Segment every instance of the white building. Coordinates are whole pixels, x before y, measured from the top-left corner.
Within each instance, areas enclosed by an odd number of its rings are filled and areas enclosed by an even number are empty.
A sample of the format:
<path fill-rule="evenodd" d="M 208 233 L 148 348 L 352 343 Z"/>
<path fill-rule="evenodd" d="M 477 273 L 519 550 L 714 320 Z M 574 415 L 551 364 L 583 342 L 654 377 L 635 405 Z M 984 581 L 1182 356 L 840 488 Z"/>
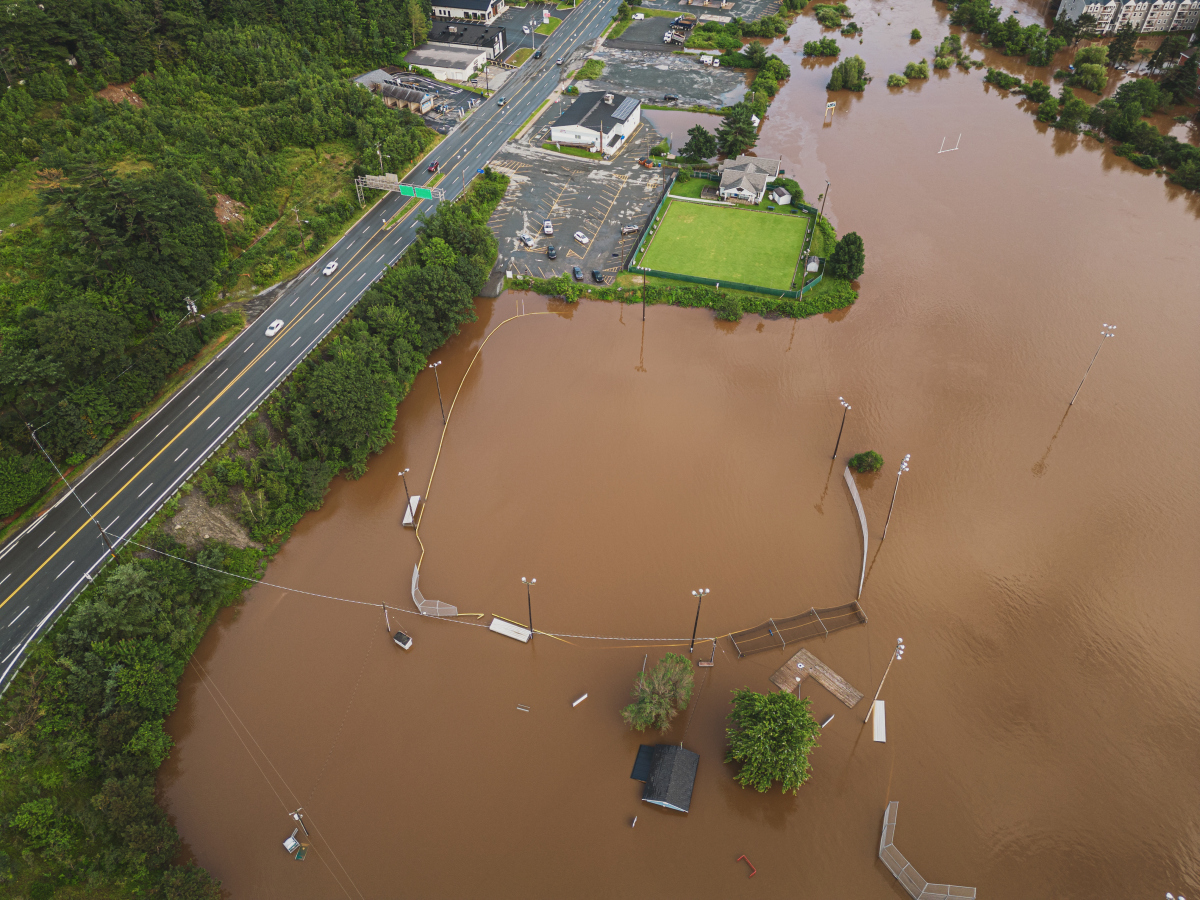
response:
<path fill-rule="evenodd" d="M 434 78 L 441 81 L 466 82 L 476 72 L 484 67 L 487 57 L 487 49 L 478 47 L 463 47 L 441 44 L 425 44 L 407 53 L 405 63 L 410 66 L 415 66 L 428 70 Z"/>
<path fill-rule="evenodd" d="M 718 192 L 722 199 L 736 199 L 756 204 L 761 202 L 764 196 L 767 184 L 778 176 L 781 163 L 778 159 L 772 160 L 741 155 L 732 161 L 727 161 L 718 168 L 721 176 Z"/>
<path fill-rule="evenodd" d="M 1063 0 L 1061 12 L 1073 21 L 1086 13 L 1092 15 L 1098 22 L 1098 31 L 1102 34 L 1112 34 L 1128 23 L 1137 33 L 1194 31 L 1200 19 L 1200 0 L 1095 0 Z"/>
<path fill-rule="evenodd" d="M 589 92 L 581 94 L 561 116 L 551 124 L 550 142 L 580 147 L 607 155 L 615 153 L 640 125 L 641 102 L 635 98 L 604 92 Z"/>
<path fill-rule="evenodd" d="M 489 25 L 508 8 L 504 0 L 454 0 L 453 5 L 441 5 L 438 0 L 434 0 L 432 7 L 432 14 L 435 19 L 455 19 L 482 22 Z"/>

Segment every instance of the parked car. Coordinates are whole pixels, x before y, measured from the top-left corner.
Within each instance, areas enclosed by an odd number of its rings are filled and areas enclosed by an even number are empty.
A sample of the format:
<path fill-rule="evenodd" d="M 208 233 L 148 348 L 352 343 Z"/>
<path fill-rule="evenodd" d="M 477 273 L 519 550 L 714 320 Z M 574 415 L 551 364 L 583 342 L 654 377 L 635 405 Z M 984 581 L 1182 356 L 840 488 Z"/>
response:
<path fill-rule="evenodd" d="M 636 13 L 632 15 L 632 20 L 642 20 L 646 17 L 641 13 Z"/>
<path fill-rule="evenodd" d="M 328 276 L 334 273 L 338 267 L 338 261 L 331 261 L 323 270 L 323 275 Z"/>
<path fill-rule="evenodd" d="M 589 244 L 590 240 L 582 231 L 578 231 L 574 233 L 574 239 L 582 244 L 586 245 Z"/>
<path fill-rule="evenodd" d="M 427 172 L 431 173 L 435 173 L 439 170 L 440 166 L 440 162 L 435 161 L 427 167 Z"/>
<path fill-rule="evenodd" d="M 578 266 L 574 266 L 572 269 L 573 276 L 576 281 L 582 281 L 584 277 L 582 269 Z"/>
<path fill-rule="evenodd" d="M 673 103 L 678 102 L 678 96 L 670 94 L 664 96 L 664 103 Z"/>
<path fill-rule="evenodd" d="M 539 49 L 534 53 L 533 58 L 536 59 L 541 59 L 543 56 L 543 51 Z"/>
<path fill-rule="evenodd" d="M 553 235 L 553 226 L 551 220 L 544 220 L 543 231 L 545 235 Z"/>
<path fill-rule="evenodd" d="M 564 62 L 564 58 L 563 57 L 559 57 L 556 61 L 556 65 L 561 66 L 562 66 Z"/>
<path fill-rule="evenodd" d="M 522 32 L 525 34 L 530 34 L 530 30 L 529 26 L 522 26 Z"/>
<path fill-rule="evenodd" d="M 272 337 L 276 334 L 283 328 L 284 324 L 283 320 L 277 319 L 272 321 L 266 330 L 266 334 L 268 337 Z"/>
<path fill-rule="evenodd" d="M 534 240 L 529 234 L 525 233 L 521 233 L 519 237 L 523 244 L 527 247 L 532 247 Z"/>
<path fill-rule="evenodd" d="M 592 269 L 592 276 L 595 282 L 600 284 L 604 284 L 604 276 L 600 269 Z"/>
<path fill-rule="evenodd" d="M 624 235 L 636 233 L 640 230 L 639 226 L 635 225 L 626 225 L 621 227 L 621 234 Z"/>
<path fill-rule="evenodd" d="M 552 245 L 547 245 L 547 257 L 550 259 L 556 259 L 557 255 L 556 248 Z"/>

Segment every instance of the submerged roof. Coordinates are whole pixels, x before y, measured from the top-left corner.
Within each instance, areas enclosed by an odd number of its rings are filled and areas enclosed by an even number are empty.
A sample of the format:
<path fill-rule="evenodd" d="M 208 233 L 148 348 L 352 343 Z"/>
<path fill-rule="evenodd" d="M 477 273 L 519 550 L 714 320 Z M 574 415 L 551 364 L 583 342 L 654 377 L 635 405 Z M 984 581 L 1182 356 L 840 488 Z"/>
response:
<path fill-rule="evenodd" d="M 660 744 L 654 747 L 645 788 L 642 799 L 647 802 L 684 812 L 689 811 L 699 759 L 698 754 L 675 745 Z"/>

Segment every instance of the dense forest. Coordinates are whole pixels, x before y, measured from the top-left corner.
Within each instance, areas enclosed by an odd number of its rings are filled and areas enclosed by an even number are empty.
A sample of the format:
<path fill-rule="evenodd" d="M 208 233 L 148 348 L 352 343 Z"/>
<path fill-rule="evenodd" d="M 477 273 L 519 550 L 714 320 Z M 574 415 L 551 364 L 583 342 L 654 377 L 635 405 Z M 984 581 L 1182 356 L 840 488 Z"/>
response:
<path fill-rule="evenodd" d="M 299 270 L 359 214 L 351 176 L 377 170 L 377 159 L 388 158 L 388 170 L 404 172 L 437 138 L 417 116 L 389 109 L 349 78 L 376 65 L 397 64 L 428 27 L 428 7 L 417 0 L 138 2 L 17 0 L 0 26 L 0 220 L 0 517 L 9 516 L 42 494 L 54 473 L 31 444 L 26 423 L 39 427 L 39 437 L 60 464 L 75 466 L 93 455 L 153 399 L 171 373 L 234 322 L 227 317 L 182 324 L 188 298 L 207 311 L 232 291 L 259 289 Z M 218 220 L 217 205 L 232 212 Z"/>
<path fill-rule="evenodd" d="M 177 497 L 101 573 L 33 651 L 0 704 L 0 894 L 45 898 L 147 897 L 168 900 L 220 900 L 220 885 L 195 864 L 175 865 L 179 836 L 155 801 L 155 773 L 173 746 L 163 724 L 177 703 L 177 684 L 208 623 L 221 607 L 235 602 L 262 562 L 306 512 L 320 507 L 332 479 L 342 472 L 353 478 L 365 472 L 367 457 L 392 440 L 398 406 L 430 355 L 474 315 L 473 300 L 488 277 L 498 249 L 486 221 L 504 194 L 507 178 L 487 171 L 458 202 L 443 204 L 419 226 L 417 243 L 364 296 L 354 310 L 182 490 L 200 489 L 213 505 L 223 505 L 266 549 L 235 550 L 209 541 L 193 551 L 175 541 L 173 528 L 162 526 L 179 509 Z"/>

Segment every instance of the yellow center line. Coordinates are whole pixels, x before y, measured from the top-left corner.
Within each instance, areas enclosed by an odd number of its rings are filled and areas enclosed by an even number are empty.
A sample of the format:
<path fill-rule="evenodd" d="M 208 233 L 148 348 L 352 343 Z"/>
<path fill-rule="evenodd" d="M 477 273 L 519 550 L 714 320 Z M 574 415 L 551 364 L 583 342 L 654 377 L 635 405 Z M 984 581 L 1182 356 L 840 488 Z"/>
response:
<path fill-rule="evenodd" d="M 128 487 L 223 396 L 273 348 L 303 318 L 310 312 L 316 304 L 338 286 L 363 262 L 365 257 L 343 271 L 343 275 L 320 290 L 282 330 L 208 403 L 123 485 L 56 549 L 23 581 L 0 603 L 1 609 L 91 522 Z M 381 234 L 381 229 L 366 240 L 363 247 L 351 257 L 351 261 L 373 248 L 370 243 Z"/>

